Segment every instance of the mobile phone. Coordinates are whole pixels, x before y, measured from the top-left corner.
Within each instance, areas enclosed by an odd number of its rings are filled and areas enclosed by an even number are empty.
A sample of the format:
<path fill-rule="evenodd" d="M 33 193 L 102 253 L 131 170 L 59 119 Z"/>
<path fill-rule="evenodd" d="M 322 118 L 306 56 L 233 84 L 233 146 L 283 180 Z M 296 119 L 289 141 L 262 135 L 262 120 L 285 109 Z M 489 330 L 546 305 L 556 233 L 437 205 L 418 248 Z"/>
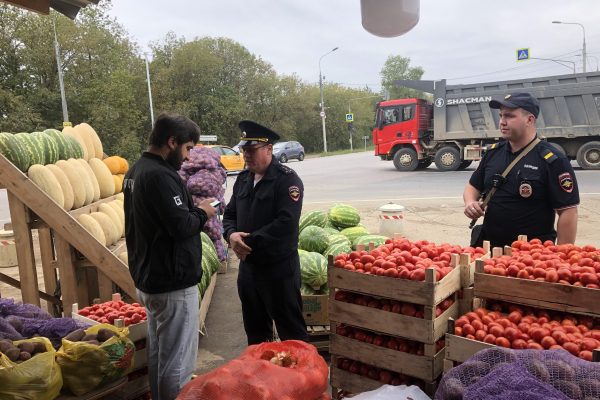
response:
<path fill-rule="evenodd" d="M 210 205 L 214 208 L 215 208 L 221 204 L 222 203 L 218 200 L 216 200 L 210 203 Z"/>

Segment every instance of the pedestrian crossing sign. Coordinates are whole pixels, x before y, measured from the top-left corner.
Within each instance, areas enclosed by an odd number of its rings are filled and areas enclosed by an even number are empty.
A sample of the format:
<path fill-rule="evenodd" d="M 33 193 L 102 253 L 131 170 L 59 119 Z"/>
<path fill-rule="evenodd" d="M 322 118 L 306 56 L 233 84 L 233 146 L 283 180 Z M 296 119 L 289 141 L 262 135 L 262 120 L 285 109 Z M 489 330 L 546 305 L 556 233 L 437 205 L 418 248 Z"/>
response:
<path fill-rule="evenodd" d="M 530 59 L 530 49 L 528 48 L 520 48 L 522 49 L 517 49 L 516 53 L 517 55 L 517 61 L 524 61 Z"/>
<path fill-rule="evenodd" d="M 346 116 L 346 122 L 350 123 L 354 121 L 354 114 L 352 113 L 347 113 Z"/>

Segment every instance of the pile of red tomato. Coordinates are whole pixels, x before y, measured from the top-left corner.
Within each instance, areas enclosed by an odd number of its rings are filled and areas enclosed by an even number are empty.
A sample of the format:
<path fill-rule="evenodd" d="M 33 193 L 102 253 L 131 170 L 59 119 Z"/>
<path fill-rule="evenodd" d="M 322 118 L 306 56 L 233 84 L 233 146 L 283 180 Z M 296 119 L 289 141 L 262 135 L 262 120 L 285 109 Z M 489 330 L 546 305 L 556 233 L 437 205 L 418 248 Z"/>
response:
<path fill-rule="evenodd" d="M 370 344 L 406 353 L 422 356 L 424 355 L 424 344 L 422 343 L 406 339 L 373 332 L 339 323 L 336 328 L 336 333 L 339 335 Z M 436 353 L 443 349 L 445 347 L 445 343 L 444 339 L 440 339 L 436 344 Z"/>
<path fill-rule="evenodd" d="M 370 379 L 376 380 L 389 385 L 397 386 L 405 384 L 410 385 L 422 383 L 415 378 L 384 369 L 373 366 L 357 361 L 345 358 L 337 358 L 337 367 L 348 372 L 366 377 Z"/>
<path fill-rule="evenodd" d="M 496 304 L 491 309 L 479 308 L 462 316 L 455 321 L 455 334 L 470 339 L 481 341 L 503 347 L 517 349 L 563 349 L 578 357 L 588 361 L 592 361 L 592 350 L 600 347 L 600 327 L 597 320 L 592 317 L 548 312 L 514 305 L 506 305 Z M 508 314 L 502 313 L 501 310 L 507 310 Z"/>
<path fill-rule="evenodd" d="M 600 289 L 600 251 L 592 246 L 579 247 L 572 244 L 556 245 L 550 241 L 542 242 L 538 239 L 534 239 L 528 242 L 524 241 L 516 241 L 512 243 L 512 256 L 505 255 L 500 257 L 484 260 L 484 273 L 496 275 L 570 285 L 596 289 Z"/>
<path fill-rule="evenodd" d="M 78 314 L 101 323 L 114 324 L 115 319 L 123 319 L 126 327 L 146 320 L 146 312 L 143 306 L 137 303 L 128 304 L 120 300 L 118 301 L 109 301 L 104 303 L 92 305 L 79 310 Z"/>
<path fill-rule="evenodd" d="M 335 292 L 335 300 L 367 307 L 373 308 L 417 318 L 424 318 L 424 306 L 387 299 L 382 299 L 356 293 L 339 290 Z M 436 317 L 438 317 L 455 303 L 452 298 L 447 298 L 436 307 Z"/>
<path fill-rule="evenodd" d="M 440 280 L 453 270 L 450 265 L 451 255 L 456 254 L 469 253 L 474 258 L 480 258 L 485 252 L 483 248 L 462 247 L 445 243 L 440 245 L 424 240 L 412 242 L 407 239 L 390 239 L 383 245 L 378 247 L 371 251 L 354 251 L 348 254 L 344 253 L 335 257 L 334 266 L 361 273 L 420 281 L 425 281 L 425 269 L 432 267 L 436 269 L 436 281 Z"/>

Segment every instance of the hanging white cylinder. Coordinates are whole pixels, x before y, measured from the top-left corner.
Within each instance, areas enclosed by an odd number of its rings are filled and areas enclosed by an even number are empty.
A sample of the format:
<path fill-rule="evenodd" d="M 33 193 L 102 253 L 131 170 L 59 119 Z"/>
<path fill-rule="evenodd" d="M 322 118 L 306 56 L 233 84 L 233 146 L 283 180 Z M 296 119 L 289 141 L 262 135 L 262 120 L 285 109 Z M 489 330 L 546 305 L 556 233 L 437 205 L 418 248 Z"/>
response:
<path fill-rule="evenodd" d="M 361 4 L 362 24 L 365 30 L 377 36 L 384 37 L 394 37 L 399 36 L 409 31 L 418 23 L 420 12 L 420 0 L 361 0 Z"/>

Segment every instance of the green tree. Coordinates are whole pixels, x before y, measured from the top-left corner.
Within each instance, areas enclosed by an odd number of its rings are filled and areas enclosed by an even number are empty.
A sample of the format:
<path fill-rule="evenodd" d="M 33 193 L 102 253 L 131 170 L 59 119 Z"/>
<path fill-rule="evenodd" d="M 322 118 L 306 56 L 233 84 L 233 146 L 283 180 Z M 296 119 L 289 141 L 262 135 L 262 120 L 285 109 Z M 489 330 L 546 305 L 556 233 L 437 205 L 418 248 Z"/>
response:
<path fill-rule="evenodd" d="M 410 67 L 410 58 L 406 57 L 390 55 L 386 61 L 380 73 L 382 87 L 389 95 L 390 99 L 413 97 L 424 98 L 424 94 L 422 92 L 415 90 L 396 86 L 394 82 L 397 80 L 420 80 L 424 72 L 423 68 L 418 66 L 414 67 Z"/>

